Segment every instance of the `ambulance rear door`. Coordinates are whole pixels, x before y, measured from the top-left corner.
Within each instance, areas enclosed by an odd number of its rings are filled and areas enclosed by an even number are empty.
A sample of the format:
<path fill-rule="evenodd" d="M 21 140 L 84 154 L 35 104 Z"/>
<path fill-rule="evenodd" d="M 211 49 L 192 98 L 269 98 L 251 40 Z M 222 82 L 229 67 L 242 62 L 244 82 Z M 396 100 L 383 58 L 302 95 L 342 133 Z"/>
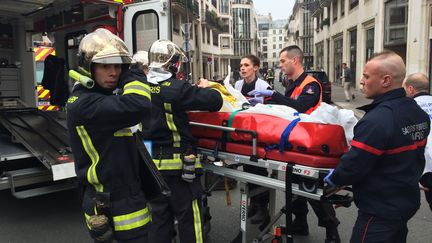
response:
<path fill-rule="evenodd" d="M 124 10 L 124 40 L 131 54 L 141 50 L 148 51 L 153 42 L 160 39 L 166 39 L 171 40 L 172 34 L 170 16 L 171 15 L 170 8 L 170 1 L 166 0 L 159 0 L 155 1 L 148 1 L 125 5 Z"/>

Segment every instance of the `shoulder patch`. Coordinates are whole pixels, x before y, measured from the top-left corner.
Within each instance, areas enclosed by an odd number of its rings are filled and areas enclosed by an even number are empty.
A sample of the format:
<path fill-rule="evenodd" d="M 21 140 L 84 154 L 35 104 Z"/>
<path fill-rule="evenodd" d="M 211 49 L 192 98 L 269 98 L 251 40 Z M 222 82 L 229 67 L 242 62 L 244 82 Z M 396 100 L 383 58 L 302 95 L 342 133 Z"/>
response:
<path fill-rule="evenodd" d="M 314 90 L 313 86 L 308 85 L 308 86 L 304 88 L 306 88 L 305 93 L 308 94 L 312 95 L 315 94 L 316 91 Z"/>
<path fill-rule="evenodd" d="M 68 98 L 67 103 L 73 103 L 79 98 L 76 96 L 72 96 Z"/>
<path fill-rule="evenodd" d="M 167 86 L 167 87 L 171 85 L 171 82 L 167 81 L 164 82 L 160 84 L 163 86 Z"/>

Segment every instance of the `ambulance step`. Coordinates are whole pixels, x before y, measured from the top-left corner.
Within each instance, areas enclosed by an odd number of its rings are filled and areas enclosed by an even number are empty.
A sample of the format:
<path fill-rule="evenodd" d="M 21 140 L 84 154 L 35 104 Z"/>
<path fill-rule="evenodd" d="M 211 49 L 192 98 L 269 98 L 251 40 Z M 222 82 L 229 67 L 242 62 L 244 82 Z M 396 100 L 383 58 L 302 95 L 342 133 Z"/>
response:
<path fill-rule="evenodd" d="M 46 182 L 52 182 L 52 172 L 44 167 L 35 167 L 33 168 L 29 168 L 5 172 L 4 176 L 8 178 L 9 184 L 10 189 L 13 196 L 17 198 L 22 199 L 42 195 L 70 189 L 76 187 L 75 183 L 71 183 L 69 180 L 56 184 L 46 185 Z M 39 183 L 45 183 L 43 186 L 37 187 L 32 186 L 37 185 Z"/>
<path fill-rule="evenodd" d="M 31 189 L 20 191 L 12 191 L 13 196 L 19 199 L 23 199 L 42 195 L 68 190 L 76 188 L 76 185 L 72 183 L 66 183 L 62 184 L 58 184 L 42 187 Z"/>

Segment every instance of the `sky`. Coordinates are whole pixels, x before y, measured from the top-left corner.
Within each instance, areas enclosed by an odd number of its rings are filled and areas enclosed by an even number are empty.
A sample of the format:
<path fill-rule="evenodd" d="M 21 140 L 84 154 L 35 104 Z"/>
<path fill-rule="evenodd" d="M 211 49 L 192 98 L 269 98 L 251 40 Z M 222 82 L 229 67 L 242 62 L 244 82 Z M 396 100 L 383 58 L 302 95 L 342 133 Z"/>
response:
<path fill-rule="evenodd" d="M 268 15 L 266 14 L 271 13 L 273 20 L 282 19 L 288 19 L 290 15 L 295 2 L 295 0 L 253 0 L 257 14 Z"/>

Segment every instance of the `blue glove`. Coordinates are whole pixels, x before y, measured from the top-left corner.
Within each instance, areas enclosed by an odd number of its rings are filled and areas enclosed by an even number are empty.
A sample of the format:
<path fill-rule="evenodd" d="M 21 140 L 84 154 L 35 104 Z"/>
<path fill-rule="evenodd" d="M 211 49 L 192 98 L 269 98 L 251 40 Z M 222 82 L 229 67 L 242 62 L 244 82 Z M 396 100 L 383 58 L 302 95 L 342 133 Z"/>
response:
<path fill-rule="evenodd" d="M 334 189 L 338 186 L 336 184 L 332 182 L 330 178 L 334 171 L 334 169 L 329 170 L 329 172 L 324 178 L 323 180 L 326 184 L 327 182 L 328 189 Z"/>
<path fill-rule="evenodd" d="M 272 96 L 274 92 L 273 90 L 253 90 L 248 93 L 248 95 L 252 96 L 256 96 L 267 97 Z"/>
<path fill-rule="evenodd" d="M 248 100 L 251 105 L 254 106 L 258 104 L 258 103 L 262 104 L 263 102 L 263 97 L 256 97 L 252 98 Z"/>

